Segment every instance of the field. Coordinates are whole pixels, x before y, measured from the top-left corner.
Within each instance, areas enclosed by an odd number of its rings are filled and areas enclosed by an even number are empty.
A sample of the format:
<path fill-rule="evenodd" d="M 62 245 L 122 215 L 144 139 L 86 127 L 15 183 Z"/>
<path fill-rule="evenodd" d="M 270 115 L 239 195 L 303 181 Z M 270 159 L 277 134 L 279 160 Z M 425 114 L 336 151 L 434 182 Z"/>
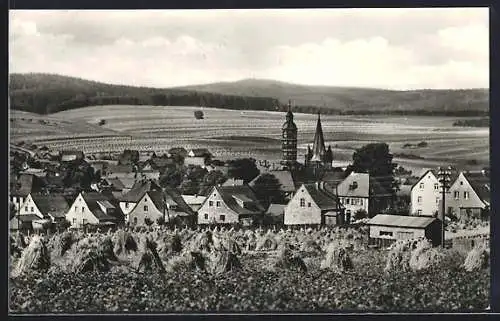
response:
<path fill-rule="evenodd" d="M 183 146 L 187 148 L 208 147 L 217 158 L 252 157 L 259 159 L 279 160 L 280 156 L 281 126 L 284 120 L 284 113 L 257 111 L 239 111 L 204 108 L 205 120 L 196 120 L 193 115 L 194 107 L 123 106 L 94 106 L 43 116 L 17 111 L 11 111 L 10 133 L 12 142 L 29 141 L 55 149 L 78 148 L 87 153 L 106 151 L 120 151 L 126 148 L 163 152 L 174 146 Z M 350 160 L 355 149 L 369 142 L 384 142 L 388 143 L 397 163 L 411 169 L 417 169 L 435 166 L 445 163 L 465 165 L 468 161 L 475 160 L 478 166 L 489 165 L 489 128 L 453 127 L 453 123 L 461 118 L 434 116 L 342 116 L 324 115 L 322 121 L 326 143 L 332 145 L 335 160 L 340 161 Z M 302 161 L 307 145 L 312 144 L 317 116 L 295 113 L 295 120 L 299 133 L 299 161 Z M 417 144 L 422 141 L 429 143 L 425 148 L 402 148 L 406 143 Z M 98 126 L 99 120 L 106 120 L 106 125 Z"/>
<path fill-rule="evenodd" d="M 172 231 L 132 232 L 132 237 L 141 245 L 146 234 L 157 243 L 162 263 L 167 267 L 165 275 L 153 269 L 141 271 L 133 269 L 135 263 L 125 263 L 112 266 L 110 270 L 91 270 L 76 273 L 67 268 L 83 249 L 82 234 L 62 257 L 51 245 L 55 242 L 47 241 L 52 266 L 48 270 L 40 271 L 29 270 L 10 278 L 10 310 L 15 313 L 132 312 L 233 312 L 237 311 L 254 312 L 278 311 L 283 312 L 313 311 L 318 312 L 347 311 L 484 311 L 489 305 L 489 268 L 484 267 L 468 272 L 463 268 L 465 257 L 450 250 L 439 250 L 443 259 L 420 270 L 410 270 L 398 269 L 388 273 L 384 270 L 389 253 L 388 249 L 371 249 L 366 247 L 362 234 L 353 230 L 325 229 L 318 231 L 279 231 L 268 234 L 238 230 L 218 232 L 200 242 L 200 231 L 177 230 L 182 248 L 179 254 L 172 254 L 173 248 L 167 241 L 173 235 Z M 226 238 L 234 240 L 242 251 L 237 254 L 240 266 L 212 272 L 210 261 L 202 268 L 184 265 L 174 269 L 167 268 L 190 251 L 198 251 L 208 258 L 217 251 L 216 240 L 223 242 Z M 321 264 L 325 256 L 325 249 L 333 243 L 345 245 L 352 262 L 352 268 L 341 271 L 334 268 L 326 268 Z M 284 244 L 295 246 L 298 250 L 294 252 L 304 261 L 307 271 L 299 270 L 275 263 Z M 117 253 L 116 238 L 112 235 L 119 263 L 138 255 L 133 250 L 127 255 Z M 264 237 L 275 240 L 259 250 L 259 245 Z M 92 235 L 91 239 L 102 241 L 104 235 Z M 10 265 L 15 266 L 16 258 Z"/>

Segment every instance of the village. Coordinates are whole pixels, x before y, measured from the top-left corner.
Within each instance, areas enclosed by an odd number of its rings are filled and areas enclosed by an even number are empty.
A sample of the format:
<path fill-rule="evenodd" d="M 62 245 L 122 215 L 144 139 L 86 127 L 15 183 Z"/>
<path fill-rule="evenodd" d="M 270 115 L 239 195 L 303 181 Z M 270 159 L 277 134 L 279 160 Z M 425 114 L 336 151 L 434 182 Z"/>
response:
<path fill-rule="evenodd" d="M 48 233 L 70 229 L 89 231 L 105 231 L 118 228 L 135 228 L 167 225 L 189 227 L 204 226 L 275 227 L 286 228 L 336 226 L 349 226 L 355 224 L 366 224 L 370 226 L 370 244 L 387 245 L 397 240 L 413 239 L 421 236 L 430 239 L 434 245 L 442 244 L 442 230 L 443 194 L 446 208 L 445 225 L 448 234 L 465 227 L 472 229 L 487 225 L 489 218 L 489 172 L 487 168 L 475 172 L 449 168 L 446 194 L 442 193 L 442 180 L 437 168 L 425 170 L 417 176 L 401 167 L 392 166 L 388 169 L 376 168 L 378 161 L 370 149 L 382 149 L 391 162 L 391 156 L 384 143 L 365 146 L 365 157 L 372 158 L 364 169 L 356 164 L 337 167 L 331 147 L 326 148 L 319 113 L 312 149 L 309 145 L 303 164 L 297 161 L 298 130 L 289 104 L 282 130 L 282 161 L 278 164 L 252 159 L 218 160 L 206 149 L 187 150 L 181 146 L 172 146 L 166 154 L 126 150 L 119 154 L 85 155 L 83 151 L 67 150 L 53 151 L 46 147 L 17 145 L 12 147 L 10 153 L 10 230 L 28 235 L 32 233 Z"/>

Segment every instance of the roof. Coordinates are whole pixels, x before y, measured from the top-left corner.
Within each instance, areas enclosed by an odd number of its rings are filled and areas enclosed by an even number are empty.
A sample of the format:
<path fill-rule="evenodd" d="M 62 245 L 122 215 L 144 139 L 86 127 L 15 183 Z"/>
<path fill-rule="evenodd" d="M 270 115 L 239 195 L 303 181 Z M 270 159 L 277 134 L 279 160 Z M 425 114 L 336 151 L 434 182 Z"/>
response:
<path fill-rule="evenodd" d="M 491 195 L 490 188 L 490 178 L 484 174 L 480 172 L 465 172 L 464 175 L 467 180 L 470 184 L 473 189 L 476 193 L 481 199 L 489 204 Z"/>
<path fill-rule="evenodd" d="M 396 193 L 397 196 L 410 196 L 411 194 L 411 185 L 401 185 L 400 184 L 399 189 Z"/>
<path fill-rule="evenodd" d="M 317 184 L 304 184 L 304 186 L 318 207 L 322 210 L 333 209 L 337 209 L 340 204 L 341 207 L 341 204 L 337 202 L 336 196 L 319 187 Z"/>
<path fill-rule="evenodd" d="M 191 153 L 195 156 L 193 157 L 202 157 L 206 156 L 211 155 L 211 154 L 208 149 L 204 148 L 196 148 L 198 149 L 194 149 L 190 150 L 188 154 L 192 154 Z"/>
<path fill-rule="evenodd" d="M 69 205 L 67 201 L 62 194 L 51 194 L 47 195 L 39 194 L 30 194 L 33 200 L 37 207 L 44 216 L 49 214 L 55 218 L 60 218 L 64 217 L 69 209 Z"/>
<path fill-rule="evenodd" d="M 170 188 L 165 188 L 165 191 L 149 191 L 145 193 L 150 197 L 155 206 L 159 211 L 163 211 L 165 202 L 171 206 L 176 204 L 180 212 L 184 212 L 190 215 L 197 215 L 191 208 L 184 200 L 180 194 L 174 189 Z"/>
<path fill-rule="evenodd" d="M 229 178 L 227 181 L 222 184 L 222 186 L 236 186 L 243 185 L 243 181 L 244 180 L 240 179 Z"/>
<path fill-rule="evenodd" d="M 124 189 L 132 189 L 134 185 L 135 183 L 136 185 L 136 180 L 135 178 L 125 177 L 122 177 L 118 178 L 122 183 L 124 187 Z"/>
<path fill-rule="evenodd" d="M 311 161 L 322 161 L 324 156 L 326 152 L 323 134 L 320 117 L 320 115 L 318 112 L 318 116 L 316 129 L 313 144 Z"/>
<path fill-rule="evenodd" d="M 133 165 L 120 165 L 108 164 L 106 171 L 107 175 L 111 175 L 115 173 L 133 173 Z"/>
<path fill-rule="evenodd" d="M 412 186 L 411 189 L 413 189 L 429 172 L 433 174 L 437 179 L 438 177 L 438 170 L 434 169 L 427 169 L 429 170 L 425 170 L 421 176 L 415 182 Z M 458 178 L 459 174 L 460 173 L 455 170 L 452 170 L 451 173 L 450 181 L 453 182 Z"/>
<path fill-rule="evenodd" d="M 169 155 L 170 154 L 180 154 L 185 155 L 187 154 L 187 150 L 185 148 L 181 147 L 173 147 L 168 150 Z"/>
<path fill-rule="evenodd" d="M 83 151 L 73 150 L 62 150 L 64 151 L 60 151 L 60 155 L 62 156 L 73 155 L 71 156 L 76 156 L 80 158 L 83 158 L 84 154 Z"/>
<path fill-rule="evenodd" d="M 254 187 L 255 183 L 262 175 L 267 174 L 273 175 L 279 182 L 280 184 L 280 190 L 286 193 L 291 192 L 295 192 L 296 188 L 295 182 L 290 171 L 286 170 L 280 170 L 276 171 L 270 171 L 263 173 L 260 174 L 250 182 L 250 185 Z"/>
<path fill-rule="evenodd" d="M 239 215 L 247 215 L 262 214 L 265 210 L 262 206 L 249 186 L 245 185 L 239 186 L 216 186 L 215 188 L 221 196 L 225 204 L 232 210 Z M 233 196 L 241 197 L 245 197 L 248 201 L 245 207 L 241 207 Z"/>
<path fill-rule="evenodd" d="M 399 227 L 416 228 L 425 228 L 430 224 L 437 220 L 437 219 L 433 217 L 413 216 L 392 215 L 384 214 L 379 214 L 374 217 L 367 223 L 370 225 Z"/>
<path fill-rule="evenodd" d="M 34 214 L 28 214 L 24 215 L 18 215 L 13 218 L 15 220 L 19 219 L 19 221 L 24 222 L 31 222 L 36 220 L 40 220 L 40 217 Z"/>
<path fill-rule="evenodd" d="M 100 221 L 115 220 L 116 218 L 107 214 L 102 211 L 99 202 L 108 201 L 112 200 L 111 199 L 110 197 L 103 194 L 97 193 L 92 193 L 82 193 L 82 195 L 89 209 L 98 220 Z"/>
<path fill-rule="evenodd" d="M 153 190 L 160 190 L 161 192 L 161 187 L 155 182 L 152 180 L 143 180 L 135 182 L 130 191 L 123 195 L 120 199 L 120 201 L 137 202 L 143 197 L 146 192 Z"/>
<path fill-rule="evenodd" d="M 349 176 L 345 178 L 342 182 L 337 185 L 337 191 L 338 195 L 342 196 L 361 197 L 366 198 L 370 196 L 370 175 L 367 173 L 358 173 L 352 172 Z"/>
<path fill-rule="evenodd" d="M 173 158 L 171 158 L 155 157 L 150 160 L 150 165 L 151 163 L 152 168 L 157 169 L 162 168 L 176 164 Z"/>
<path fill-rule="evenodd" d="M 206 197 L 205 196 L 195 195 L 182 195 L 182 197 L 187 204 L 194 205 L 201 205 L 206 199 Z"/>
<path fill-rule="evenodd" d="M 271 204 L 268 209 L 267 208 L 266 214 L 274 216 L 279 216 L 284 214 L 284 212 L 286 205 L 280 204 Z"/>
<path fill-rule="evenodd" d="M 17 179 L 16 181 L 12 182 L 13 184 L 13 189 L 9 192 L 13 195 L 20 196 L 26 196 L 31 193 L 37 191 L 39 191 L 39 187 L 37 183 L 38 177 L 35 176 L 30 174 L 21 174 Z"/>
<path fill-rule="evenodd" d="M 112 184 L 114 188 L 118 190 L 123 190 L 125 187 L 124 183 L 118 178 L 108 178 L 107 181 L 111 186 Z"/>

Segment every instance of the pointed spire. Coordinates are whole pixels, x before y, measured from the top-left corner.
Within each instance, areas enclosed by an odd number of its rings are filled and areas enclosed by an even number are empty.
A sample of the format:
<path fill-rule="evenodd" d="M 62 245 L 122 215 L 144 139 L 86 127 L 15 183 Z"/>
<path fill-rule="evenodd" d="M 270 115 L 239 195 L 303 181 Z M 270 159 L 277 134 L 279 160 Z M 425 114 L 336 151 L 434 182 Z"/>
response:
<path fill-rule="evenodd" d="M 288 112 L 291 112 L 291 100 L 289 100 L 288 105 Z"/>
<path fill-rule="evenodd" d="M 314 138 L 313 149 L 313 156 L 311 159 L 311 161 L 321 162 L 326 152 L 324 141 L 323 133 L 321 123 L 320 114 L 318 111 L 318 117 L 316 130 Z"/>

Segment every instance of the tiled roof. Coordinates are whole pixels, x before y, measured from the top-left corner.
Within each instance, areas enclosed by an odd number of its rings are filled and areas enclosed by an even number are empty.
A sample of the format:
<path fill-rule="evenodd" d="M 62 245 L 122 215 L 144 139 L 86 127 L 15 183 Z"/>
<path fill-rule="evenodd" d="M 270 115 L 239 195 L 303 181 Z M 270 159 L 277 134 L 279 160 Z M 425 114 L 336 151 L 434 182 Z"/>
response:
<path fill-rule="evenodd" d="M 476 193 L 481 199 L 489 204 L 491 196 L 490 187 L 490 178 L 482 173 L 469 172 L 463 174 L 467 180 Z"/>
<path fill-rule="evenodd" d="M 131 190 L 121 197 L 120 200 L 123 201 L 133 202 L 137 202 L 143 197 L 146 192 L 153 190 L 160 190 L 161 192 L 161 188 L 158 184 L 151 180 L 146 180 L 144 181 L 140 180 L 142 181 L 138 181 L 132 186 Z"/>
<path fill-rule="evenodd" d="M 103 212 L 98 202 L 101 201 L 111 201 L 110 197 L 103 194 L 97 193 L 83 193 L 83 197 L 90 210 L 99 221 L 103 221 L 116 220 L 116 217 L 111 216 Z"/>
<path fill-rule="evenodd" d="M 374 217 L 367 223 L 370 225 L 376 225 L 396 227 L 421 228 L 425 228 L 437 219 L 432 217 L 412 216 L 391 215 L 385 214 L 379 214 Z"/>
<path fill-rule="evenodd" d="M 111 178 L 107 179 L 108 183 L 112 185 L 116 190 L 122 190 L 126 187 L 125 186 L 122 181 L 118 178 Z"/>
<path fill-rule="evenodd" d="M 325 190 L 320 188 L 315 184 L 304 184 L 304 186 L 313 199 L 317 206 L 322 210 L 337 209 L 340 204 L 337 202 L 337 198 L 332 194 Z"/>
<path fill-rule="evenodd" d="M 198 195 L 199 196 L 191 195 L 182 195 L 182 197 L 187 204 L 194 205 L 200 205 L 207 199 L 205 198 L 207 197 Z"/>
<path fill-rule="evenodd" d="M 57 194 L 41 195 L 43 194 L 30 194 L 34 202 L 43 215 L 45 216 L 49 214 L 56 218 L 63 218 L 66 214 L 69 209 L 69 205 L 63 195 Z"/>
<path fill-rule="evenodd" d="M 358 173 L 352 172 L 349 176 L 345 178 L 342 182 L 337 185 L 337 191 L 339 196 L 361 197 L 366 198 L 370 196 L 370 175 L 366 173 Z"/>
<path fill-rule="evenodd" d="M 229 179 L 221 185 L 224 186 L 236 186 L 243 185 L 243 180 L 241 179 L 237 179 L 231 178 Z"/>
<path fill-rule="evenodd" d="M 240 215 L 251 215 L 264 213 L 265 210 L 257 199 L 255 195 L 251 189 L 246 184 L 241 186 L 219 186 L 215 187 L 221 196 L 224 202 L 229 208 L 235 212 Z M 241 207 L 233 196 L 235 195 L 244 196 L 250 200 L 252 200 L 245 205 L 245 207 Z"/>
<path fill-rule="evenodd" d="M 284 214 L 284 212 L 286 205 L 280 204 L 271 204 L 268 209 L 267 208 L 266 214 L 274 216 L 279 216 Z"/>
<path fill-rule="evenodd" d="M 280 187 L 281 191 L 288 193 L 289 192 L 293 192 L 296 190 L 296 186 L 294 180 L 290 171 L 284 170 L 280 170 L 282 171 L 270 171 L 263 173 L 259 175 L 254 179 L 250 182 L 250 186 L 254 186 L 256 181 L 263 175 L 266 174 L 270 174 L 274 176 L 279 182 L 281 185 Z"/>
<path fill-rule="evenodd" d="M 163 211 L 165 202 L 171 206 L 176 205 L 179 212 L 184 212 L 190 215 L 197 215 L 191 208 L 184 200 L 180 194 L 174 189 L 170 188 L 166 188 L 164 192 L 160 191 L 148 191 L 147 194 L 151 199 L 155 206 L 159 211 Z"/>
<path fill-rule="evenodd" d="M 208 149 L 204 148 L 199 148 L 197 149 L 193 149 L 188 153 L 192 153 L 194 156 L 195 157 L 202 157 L 206 156 L 211 155 Z"/>

